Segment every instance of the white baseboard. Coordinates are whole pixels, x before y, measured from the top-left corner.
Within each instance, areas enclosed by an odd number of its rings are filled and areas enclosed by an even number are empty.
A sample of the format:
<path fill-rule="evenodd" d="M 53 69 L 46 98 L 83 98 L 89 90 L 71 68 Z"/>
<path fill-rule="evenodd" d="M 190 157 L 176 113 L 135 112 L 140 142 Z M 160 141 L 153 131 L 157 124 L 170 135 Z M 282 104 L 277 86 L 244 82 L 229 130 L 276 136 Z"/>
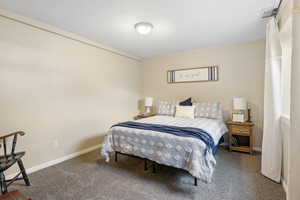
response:
<path fill-rule="evenodd" d="M 101 147 L 101 144 L 100 144 L 82 150 L 68 155 L 62 157 L 54 160 L 48 161 L 44 163 L 26 169 L 27 174 L 30 174 L 46 168 L 63 162 L 79 156 L 90 152 Z M 286 190 L 287 186 L 285 181 L 282 178 L 282 184 L 285 190 Z M 257 151 L 261 152 L 261 147 L 253 147 L 254 150 Z M 14 176 L 18 173 L 16 173 L 6 176 L 9 178 L 15 177 Z M 223 143 L 222 146 L 228 146 L 228 143 Z"/>
<path fill-rule="evenodd" d="M 254 149 L 253 150 L 258 152 L 262 152 L 262 148 L 257 146 L 252 148 Z"/>
<path fill-rule="evenodd" d="M 288 186 L 286 181 L 282 176 L 281 179 L 281 183 L 286 194 L 288 193 Z"/>
<path fill-rule="evenodd" d="M 48 161 L 44 163 L 26 169 L 27 174 L 30 174 L 46 168 L 63 162 L 68 160 L 79 156 L 90 152 L 101 147 L 101 144 L 100 144 L 82 150 L 68 155 L 62 157 L 54 160 Z M 9 178 L 13 178 L 17 173 L 16 173 L 6 176 Z"/>

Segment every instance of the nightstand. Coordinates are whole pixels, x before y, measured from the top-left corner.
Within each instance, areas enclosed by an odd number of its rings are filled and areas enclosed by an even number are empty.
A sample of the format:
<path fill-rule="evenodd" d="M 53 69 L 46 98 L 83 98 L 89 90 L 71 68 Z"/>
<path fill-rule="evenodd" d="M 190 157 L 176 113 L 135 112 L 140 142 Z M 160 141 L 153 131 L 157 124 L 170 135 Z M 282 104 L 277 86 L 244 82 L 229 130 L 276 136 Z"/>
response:
<path fill-rule="evenodd" d="M 229 150 L 231 151 L 235 151 L 246 152 L 252 154 L 253 150 L 253 138 L 252 131 L 254 124 L 255 123 L 249 122 L 242 122 L 244 123 L 238 122 L 228 121 L 226 124 L 228 125 L 229 131 Z M 233 145 L 233 136 L 236 141 L 243 141 L 238 144 Z"/>
<path fill-rule="evenodd" d="M 149 114 L 140 114 L 134 117 L 134 121 L 135 120 L 151 117 L 156 115 L 152 113 L 151 113 Z"/>

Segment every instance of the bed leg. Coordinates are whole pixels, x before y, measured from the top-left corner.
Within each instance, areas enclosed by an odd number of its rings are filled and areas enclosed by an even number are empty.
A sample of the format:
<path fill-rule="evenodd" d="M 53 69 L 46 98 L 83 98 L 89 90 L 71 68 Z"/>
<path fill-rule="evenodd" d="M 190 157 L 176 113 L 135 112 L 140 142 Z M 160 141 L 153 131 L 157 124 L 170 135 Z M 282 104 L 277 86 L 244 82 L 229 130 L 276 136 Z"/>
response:
<path fill-rule="evenodd" d="M 144 159 L 144 171 L 147 171 L 148 170 L 147 165 L 147 159 Z"/>
<path fill-rule="evenodd" d="M 156 173 L 156 169 L 155 162 L 153 162 L 152 167 L 152 172 L 155 173 Z"/>
<path fill-rule="evenodd" d="M 194 178 L 194 186 L 197 186 L 197 178 Z"/>
<path fill-rule="evenodd" d="M 115 155 L 115 162 L 119 161 L 118 160 L 117 156 L 118 152 L 116 150 Z"/>

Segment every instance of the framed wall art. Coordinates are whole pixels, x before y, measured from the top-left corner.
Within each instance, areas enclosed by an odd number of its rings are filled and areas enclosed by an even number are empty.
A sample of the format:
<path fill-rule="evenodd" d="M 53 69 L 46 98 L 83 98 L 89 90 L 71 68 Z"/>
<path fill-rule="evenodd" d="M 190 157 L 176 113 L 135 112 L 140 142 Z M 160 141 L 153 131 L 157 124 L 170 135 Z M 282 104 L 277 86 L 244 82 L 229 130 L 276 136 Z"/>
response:
<path fill-rule="evenodd" d="M 206 66 L 208 67 L 203 67 L 189 68 L 183 69 L 171 70 L 167 71 L 167 82 L 170 83 L 176 83 L 195 82 L 201 82 L 214 81 L 218 81 L 219 79 L 218 66 Z"/>

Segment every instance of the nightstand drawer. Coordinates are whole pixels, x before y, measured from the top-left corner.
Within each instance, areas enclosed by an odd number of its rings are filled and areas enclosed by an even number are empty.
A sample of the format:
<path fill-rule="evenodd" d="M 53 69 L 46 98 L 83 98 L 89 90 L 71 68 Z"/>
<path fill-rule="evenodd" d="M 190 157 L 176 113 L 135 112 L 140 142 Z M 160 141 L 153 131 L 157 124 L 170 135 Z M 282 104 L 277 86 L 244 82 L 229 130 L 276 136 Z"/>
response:
<path fill-rule="evenodd" d="M 235 125 L 234 124 L 231 128 L 232 133 L 236 134 L 249 135 L 250 135 L 251 132 L 249 127 Z"/>

